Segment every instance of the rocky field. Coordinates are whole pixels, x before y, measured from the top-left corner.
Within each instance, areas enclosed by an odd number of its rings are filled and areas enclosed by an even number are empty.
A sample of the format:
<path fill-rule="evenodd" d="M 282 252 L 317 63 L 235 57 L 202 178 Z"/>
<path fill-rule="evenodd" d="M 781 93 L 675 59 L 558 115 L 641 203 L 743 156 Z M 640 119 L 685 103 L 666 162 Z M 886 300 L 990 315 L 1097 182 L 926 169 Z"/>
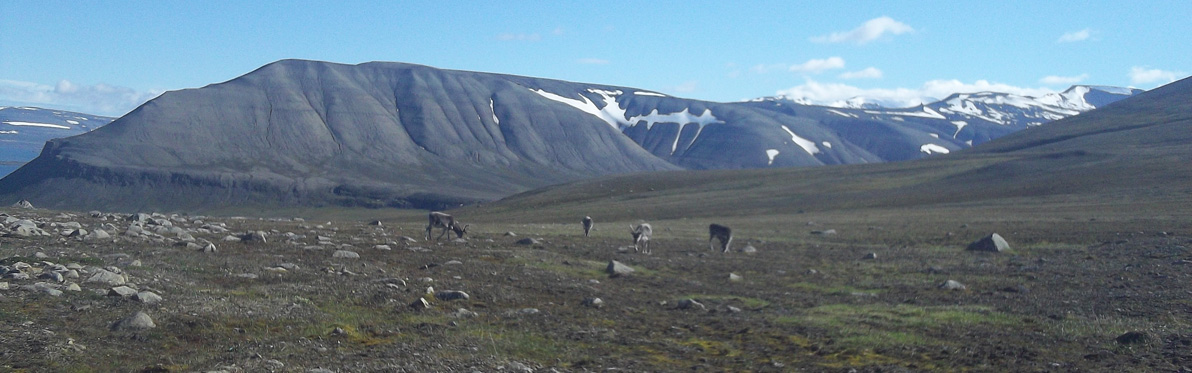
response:
<path fill-rule="evenodd" d="M 704 222 L 682 220 L 655 222 L 652 254 L 633 252 L 625 222 L 598 222 L 592 237 L 584 237 L 578 224 L 474 224 L 464 239 L 423 240 L 423 221 L 342 221 L 65 212 L 13 207 L 1 210 L 0 272 L 0 371 L 282 372 L 457 371 L 470 372 L 699 371 L 1192 371 L 1192 235 L 1140 226 L 1077 220 L 1049 225 L 968 223 L 949 219 L 913 224 L 810 216 L 781 230 L 741 229 L 730 253 L 710 251 Z M 997 230 L 1012 246 L 1004 252 L 970 252 L 965 245 Z M 609 274 L 614 265 L 629 273 Z"/>

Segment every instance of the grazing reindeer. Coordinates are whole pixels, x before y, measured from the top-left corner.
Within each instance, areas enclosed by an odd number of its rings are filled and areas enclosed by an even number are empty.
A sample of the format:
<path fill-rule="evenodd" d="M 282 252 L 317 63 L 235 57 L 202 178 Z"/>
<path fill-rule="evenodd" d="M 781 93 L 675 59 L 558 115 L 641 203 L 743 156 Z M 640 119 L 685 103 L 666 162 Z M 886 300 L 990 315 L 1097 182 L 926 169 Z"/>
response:
<path fill-rule="evenodd" d="M 728 252 L 730 248 L 732 237 L 732 231 L 729 227 L 717 224 L 711 224 L 709 227 L 710 238 L 709 239 L 709 244 L 710 250 L 714 250 L 714 246 L 712 246 L 712 242 L 715 238 L 720 240 L 723 251 L 721 252 Z"/>
<path fill-rule="evenodd" d="M 634 243 L 635 252 L 641 251 L 648 254 L 651 253 L 649 246 L 649 240 L 652 235 L 652 227 L 647 223 L 643 223 L 636 226 L 630 225 Z"/>
<path fill-rule="evenodd" d="M 593 222 L 591 217 L 589 216 L 585 216 L 582 221 L 584 232 L 585 237 L 588 237 L 591 229 L 593 226 Z"/>
<path fill-rule="evenodd" d="M 442 232 L 435 240 L 441 239 L 444 234 L 449 230 L 453 231 L 459 238 L 463 238 L 469 225 L 465 225 L 461 228 L 452 216 L 441 212 L 431 212 L 428 217 L 429 221 L 425 231 L 426 233 L 425 238 L 428 242 L 430 239 L 431 233 L 434 228 L 442 228 Z"/>

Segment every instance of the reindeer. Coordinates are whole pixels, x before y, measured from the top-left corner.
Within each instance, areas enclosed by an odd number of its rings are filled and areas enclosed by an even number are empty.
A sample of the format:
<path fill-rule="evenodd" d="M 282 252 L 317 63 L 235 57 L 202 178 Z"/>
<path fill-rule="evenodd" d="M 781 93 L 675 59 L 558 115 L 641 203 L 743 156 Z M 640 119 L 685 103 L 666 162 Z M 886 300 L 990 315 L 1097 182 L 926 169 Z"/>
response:
<path fill-rule="evenodd" d="M 582 223 L 585 237 L 588 237 L 591 229 L 593 226 L 593 222 L 591 217 L 590 216 L 586 216 L 582 219 Z"/>
<path fill-rule="evenodd" d="M 636 252 L 640 251 L 647 254 L 651 253 L 649 246 L 649 240 L 652 235 L 652 227 L 647 223 L 642 223 L 636 226 L 630 225 L 631 231 L 630 231 L 633 237 L 635 253 Z"/>
<path fill-rule="evenodd" d="M 732 237 L 732 231 L 729 227 L 717 224 L 711 224 L 709 227 L 710 238 L 709 239 L 709 244 L 710 250 L 715 250 L 711 242 L 715 239 L 719 239 L 724 252 L 728 252 L 730 248 Z"/>
<path fill-rule="evenodd" d="M 449 229 L 458 235 L 459 238 L 463 238 L 469 225 L 465 225 L 461 228 L 452 216 L 441 212 L 431 212 L 428 217 L 429 220 L 428 225 L 425 230 L 425 240 L 430 241 L 431 232 L 435 228 L 442 228 L 442 233 L 435 239 L 437 240 L 442 238 Z"/>

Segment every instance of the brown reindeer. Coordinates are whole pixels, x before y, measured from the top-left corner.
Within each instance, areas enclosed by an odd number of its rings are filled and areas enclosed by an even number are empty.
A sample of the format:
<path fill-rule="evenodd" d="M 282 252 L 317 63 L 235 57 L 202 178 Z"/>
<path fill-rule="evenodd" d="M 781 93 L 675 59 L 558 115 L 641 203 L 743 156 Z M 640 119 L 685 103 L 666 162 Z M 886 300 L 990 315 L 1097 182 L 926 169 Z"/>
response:
<path fill-rule="evenodd" d="M 450 230 L 457 234 L 457 238 L 463 238 L 467 231 L 469 225 L 465 225 L 461 228 L 452 216 L 448 214 L 440 212 L 431 212 L 428 217 L 428 224 L 425 231 L 425 238 L 428 242 L 430 239 L 431 233 L 434 228 L 442 228 L 442 231 L 436 240 L 441 239 L 449 229 Z"/>
<path fill-rule="evenodd" d="M 633 238 L 635 252 L 640 251 L 647 254 L 651 253 L 649 246 L 650 235 L 652 237 L 652 227 L 647 223 L 642 223 L 636 226 L 630 225 L 631 231 Z"/>
<path fill-rule="evenodd" d="M 593 226 L 593 221 L 591 217 L 590 216 L 586 216 L 582 219 L 582 223 L 585 237 L 588 237 L 591 229 Z"/>
<path fill-rule="evenodd" d="M 709 239 L 709 244 L 710 250 L 714 250 L 712 243 L 713 239 L 718 239 L 721 243 L 723 251 L 721 252 L 728 252 L 730 248 L 732 237 L 732 231 L 729 227 L 717 224 L 711 224 L 709 227 L 710 238 Z"/>

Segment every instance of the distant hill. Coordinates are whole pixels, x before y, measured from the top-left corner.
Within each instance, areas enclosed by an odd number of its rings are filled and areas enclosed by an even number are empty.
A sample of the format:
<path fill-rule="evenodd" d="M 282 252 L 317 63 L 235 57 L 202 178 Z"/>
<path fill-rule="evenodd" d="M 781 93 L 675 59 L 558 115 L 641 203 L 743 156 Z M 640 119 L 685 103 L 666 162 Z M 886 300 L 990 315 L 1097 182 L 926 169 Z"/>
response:
<path fill-rule="evenodd" d="M 930 106 L 901 110 L 841 109 L 770 102 L 717 103 L 679 98 L 640 89 L 507 75 L 448 70 L 402 63 L 374 62 L 355 65 L 284 59 L 224 83 L 163 94 L 103 128 L 81 136 L 51 141 L 39 157 L 0 182 L 0 198 L 29 200 L 38 206 L 72 209 L 139 210 L 196 210 L 232 206 L 340 206 L 442 208 L 495 199 L 544 186 L 616 174 L 687 169 L 733 169 L 833 165 L 909 160 L 970 147 L 1028 126 L 974 119 L 961 125 Z"/>
<path fill-rule="evenodd" d="M 115 118 L 65 111 L 33 107 L 0 107 L 0 178 L 10 173 L 38 155 L 48 139 L 68 137 L 85 133 L 111 122 Z"/>
<path fill-rule="evenodd" d="M 666 173 L 595 179 L 527 192 L 492 203 L 467 208 L 458 213 L 478 219 L 524 219 L 519 221 L 571 221 L 576 216 L 600 213 L 603 220 L 667 219 L 797 214 L 806 211 L 923 208 L 929 206 L 965 206 L 979 211 L 980 206 L 997 204 L 1021 210 L 1068 208 L 1087 211 L 1091 209 L 1142 209 L 1159 215 L 1187 209 L 1192 197 L 1192 105 L 1192 77 L 1138 95 L 1091 112 L 1005 136 L 978 147 L 946 156 L 894 163 L 774 170 L 744 170 Z"/>

